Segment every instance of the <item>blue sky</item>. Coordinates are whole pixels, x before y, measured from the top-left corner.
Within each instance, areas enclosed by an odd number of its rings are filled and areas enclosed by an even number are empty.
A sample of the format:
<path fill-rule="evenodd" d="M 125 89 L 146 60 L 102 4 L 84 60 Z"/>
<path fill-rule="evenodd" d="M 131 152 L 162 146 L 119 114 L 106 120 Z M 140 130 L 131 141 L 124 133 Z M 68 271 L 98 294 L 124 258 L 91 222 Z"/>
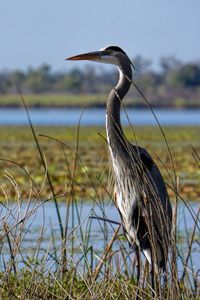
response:
<path fill-rule="evenodd" d="M 22 0 L 13 1 L 13 0 L 0 1 L 0 51 L 1 55 L 0 64 L 0 68 L 14 69 L 16 68 L 25 69 L 29 66 L 38 66 L 44 62 L 48 62 L 52 66 L 54 70 L 64 70 L 72 65 L 68 62 L 64 62 L 64 58 L 81 52 L 97 50 L 107 45 L 114 44 L 121 46 L 131 57 L 139 54 L 146 58 L 149 58 L 158 63 L 160 56 L 166 56 L 173 55 L 185 61 L 188 61 L 200 59 L 200 0 L 151 0 L 105 0 L 97 1 L 87 0 L 83 1 L 79 0 L 61 0 L 57 1 L 37 0 L 32 1 Z M 83 63 L 77 61 L 76 65 L 82 65 Z"/>

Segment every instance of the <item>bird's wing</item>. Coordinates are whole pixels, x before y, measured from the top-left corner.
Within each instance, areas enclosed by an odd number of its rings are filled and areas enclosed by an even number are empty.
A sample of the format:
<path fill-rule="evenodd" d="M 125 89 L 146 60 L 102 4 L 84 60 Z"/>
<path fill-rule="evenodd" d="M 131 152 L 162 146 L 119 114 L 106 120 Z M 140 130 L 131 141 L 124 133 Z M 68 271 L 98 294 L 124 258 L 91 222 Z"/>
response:
<path fill-rule="evenodd" d="M 153 223 L 153 227 L 159 239 L 167 245 L 169 241 L 171 229 L 172 210 L 167 191 L 163 178 L 158 168 L 152 158 L 147 151 L 143 148 L 137 146 L 137 152 L 139 155 L 140 164 L 139 168 L 141 185 L 142 186 L 141 205 L 141 211 L 145 216 L 149 222 L 150 228 L 152 228 L 151 223 Z"/>

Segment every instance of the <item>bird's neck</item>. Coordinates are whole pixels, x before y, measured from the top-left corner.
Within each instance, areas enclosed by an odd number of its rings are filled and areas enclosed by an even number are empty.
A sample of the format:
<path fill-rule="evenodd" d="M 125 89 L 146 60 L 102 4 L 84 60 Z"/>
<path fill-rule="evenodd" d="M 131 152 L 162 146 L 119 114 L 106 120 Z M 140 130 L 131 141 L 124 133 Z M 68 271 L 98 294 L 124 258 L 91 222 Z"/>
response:
<path fill-rule="evenodd" d="M 126 140 L 121 126 L 120 115 L 120 110 L 122 101 L 124 97 L 127 93 L 131 85 L 132 73 L 131 67 L 125 70 L 121 69 L 119 69 L 119 79 L 117 84 L 115 88 L 110 92 L 109 97 L 107 103 L 106 122 L 106 126 L 107 138 L 109 146 L 111 150 L 116 152 L 119 151 L 121 152 L 122 148 L 126 147 Z"/>

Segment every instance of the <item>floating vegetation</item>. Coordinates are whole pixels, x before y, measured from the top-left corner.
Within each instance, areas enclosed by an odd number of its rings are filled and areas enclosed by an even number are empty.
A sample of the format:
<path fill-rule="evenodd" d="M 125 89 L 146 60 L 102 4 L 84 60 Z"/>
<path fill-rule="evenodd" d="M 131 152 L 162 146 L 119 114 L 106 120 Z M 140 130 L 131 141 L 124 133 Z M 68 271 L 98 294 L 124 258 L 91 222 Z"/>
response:
<path fill-rule="evenodd" d="M 24 167 L 38 185 L 42 185 L 44 180 L 44 171 L 40 161 L 32 135 L 29 127 L 23 126 L 2 126 L 0 129 L 0 168 L 1 184 L 0 199 L 4 199 L 4 187 L 14 200 L 13 187 L 8 178 L 10 176 L 15 178 L 16 183 L 20 184 L 24 200 L 27 196 L 27 173 L 20 167 Z M 110 174 L 109 167 L 107 145 L 105 139 L 105 130 L 101 127 L 81 127 L 79 134 L 79 143 L 77 153 L 76 171 L 74 175 L 74 189 L 78 198 L 88 198 L 88 192 L 93 193 L 92 185 L 95 183 L 102 194 L 106 191 L 101 185 L 97 185 L 99 181 L 106 185 Z M 76 135 L 77 129 L 72 127 L 58 127 L 36 127 L 36 131 L 52 182 L 53 182 L 56 194 L 68 193 L 70 191 L 71 179 L 71 173 L 73 169 L 73 163 L 76 147 Z M 199 201 L 200 197 L 200 170 L 197 164 L 192 146 L 193 146 L 198 154 L 200 150 L 199 127 L 166 127 L 164 130 L 170 146 L 178 179 L 178 187 L 180 195 L 192 201 Z M 169 174 L 173 174 L 172 164 L 162 136 L 157 127 L 136 127 L 134 129 L 138 144 L 146 147 L 151 154 L 158 165 L 167 183 L 171 185 Z M 134 137 L 132 131 L 126 128 L 125 132 L 128 138 L 134 143 Z M 50 191 L 48 186 L 44 186 L 42 190 L 42 194 L 44 198 L 48 196 Z M 169 194 L 174 197 L 173 189 L 168 188 Z"/>

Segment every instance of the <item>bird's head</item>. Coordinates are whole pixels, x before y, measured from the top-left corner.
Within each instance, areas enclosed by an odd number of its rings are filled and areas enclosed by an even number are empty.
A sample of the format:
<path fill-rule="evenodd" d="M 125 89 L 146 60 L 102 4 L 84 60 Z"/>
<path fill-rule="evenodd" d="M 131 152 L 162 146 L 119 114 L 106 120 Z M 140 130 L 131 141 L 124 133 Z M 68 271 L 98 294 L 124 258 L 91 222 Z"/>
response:
<path fill-rule="evenodd" d="M 103 63 L 111 64 L 116 65 L 120 67 L 123 63 L 130 64 L 135 70 L 135 68 L 131 61 L 127 55 L 120 47 L 116 46 L 109 46 L 104 48 L 103 48 L 98 51 L 81 54 L 67 58 L 66 60 L 86 60 Z"/>

